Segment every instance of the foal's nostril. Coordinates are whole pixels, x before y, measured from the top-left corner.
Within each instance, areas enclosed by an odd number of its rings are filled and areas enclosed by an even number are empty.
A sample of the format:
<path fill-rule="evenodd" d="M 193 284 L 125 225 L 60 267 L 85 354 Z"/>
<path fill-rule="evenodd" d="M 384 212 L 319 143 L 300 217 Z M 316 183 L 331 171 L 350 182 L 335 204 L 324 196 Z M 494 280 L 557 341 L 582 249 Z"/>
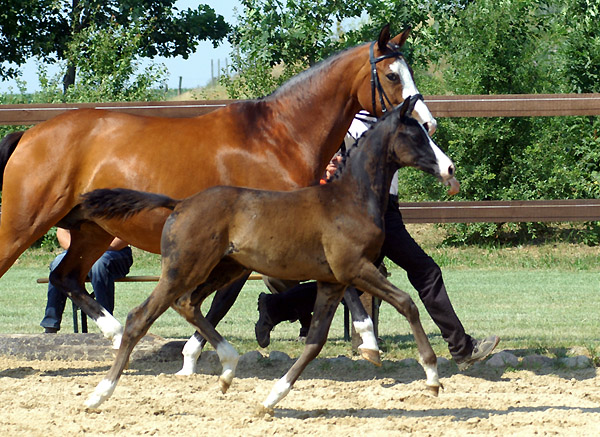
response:
<path fill-rule="evenodd" d="M 448 168 L 448 175 L 452 177 L 453 176 L 454 176 L 455 169 L 453 165 L 450 165 Z"/>

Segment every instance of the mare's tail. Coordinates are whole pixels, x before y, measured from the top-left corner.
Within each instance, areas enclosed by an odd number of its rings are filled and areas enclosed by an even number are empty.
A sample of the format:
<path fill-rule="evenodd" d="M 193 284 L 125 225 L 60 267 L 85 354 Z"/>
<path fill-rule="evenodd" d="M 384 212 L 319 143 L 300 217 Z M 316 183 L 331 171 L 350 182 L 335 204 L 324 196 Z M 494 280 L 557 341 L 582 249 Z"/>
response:
<path fill-rule="evenodd" d="M 157 208 L 166 208 L 173 210 L 180 201 L 164 195 L 120 188 L 115 189 L 99 189 L 86 193 L 81 196 L 82 201 L 81 205 L 87 215 L 92 218 L 121 218 L 125 219 L 134 215 L 142 211 Z"/>
<path fill-rule="evenodd" d="M 17 131 L 19 132 L 14 132 L 7 135 L 0 141 L 0 191 L 3 183 L 3 178 L 4 170 L 10 157 L 14 151 L 18 143 L 25 132 L 26 131 Z"/>

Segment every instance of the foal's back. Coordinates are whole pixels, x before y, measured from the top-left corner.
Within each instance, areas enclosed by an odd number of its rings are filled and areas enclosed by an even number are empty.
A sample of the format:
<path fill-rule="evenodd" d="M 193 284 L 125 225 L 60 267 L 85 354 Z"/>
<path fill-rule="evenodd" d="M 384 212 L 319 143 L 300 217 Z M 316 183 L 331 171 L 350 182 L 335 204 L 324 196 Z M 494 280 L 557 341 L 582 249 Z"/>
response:
<path fill-rule="evenodd" d="M 362 248 L 356 245 L 357 229 L 360 229 L 361 241 L 371 231 L 371 238 L 379 232 L 364 216 L 354 202 L 342 200 L 351 198 L 346 192 L 348 187 L 337 183 L 331 183 L 324 186 L 314 186 L 290 192 L 281 192 L 222 186 L 211 188 L 182 201 L 168 221 L 163 234 L 163 254 L 169 259 L 168 246 L 190 258 L 190 250 L 200 259 L 207 257 L 222 258 L 227 257 L 248 268 L 270 276 L 292 279 L 315 279 L 325 281 L 338 281 L 334 272 L 343 259 L 352 259 L 363 254 Z"/>

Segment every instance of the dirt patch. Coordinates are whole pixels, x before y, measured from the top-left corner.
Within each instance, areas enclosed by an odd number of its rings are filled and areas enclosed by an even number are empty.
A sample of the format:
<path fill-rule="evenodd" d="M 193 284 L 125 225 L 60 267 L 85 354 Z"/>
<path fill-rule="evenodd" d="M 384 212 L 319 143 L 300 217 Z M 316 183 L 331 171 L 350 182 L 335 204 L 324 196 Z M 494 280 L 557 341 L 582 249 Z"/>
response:
<path fill-rule="evenodd" d="M 312 363 L 287 397 L 282 400 L 272 417 L 256 415 L 257 406 L 266 398 L 273 384 L 292 364 L 283 356 L 272 355 L 270 359 L 256 352 L 245 355 L 229 393 L 221 394 L 217 382 L 218 364 L 213 353 L 205 354 L 199 373 L 191 377 L 177 377 L 173 375 L 180 367 L 179 343 L 166 346 L 158 339 L 147 339 L 146 351 L 138 355 L 122 378 L 113 396 L 97 410 L 86 409 L 82 404 L 111 365 L 111 359 L 94 358 L 88 351 L 88 359 L 41 359 L 25 358 L 6 353 L 0 356 L 0 403 L 3 407 L 0 417 L 0 434 L 37 436 L 60 435 L 173 435 L 185 433 L 195 435 L 261 436 L 320 435 L 331 432 L 338 436 L 375 435 L 521 435 L 548 434 L 595 435 L 600 427 L 600 378 L 596 368 L 568 369 L 555 366 L 543 366 L 536 370 L 511 371 L 478 365 L 461 375 L 452 363 L 441 365 L 440 372 L 445 389 L 438 398 L 430 397 L 424 388 L 424 375 L 419 366 L 405 361 L 385 361 L 381 369 L 364 362 L 347 358 L 319 359 Z"/>

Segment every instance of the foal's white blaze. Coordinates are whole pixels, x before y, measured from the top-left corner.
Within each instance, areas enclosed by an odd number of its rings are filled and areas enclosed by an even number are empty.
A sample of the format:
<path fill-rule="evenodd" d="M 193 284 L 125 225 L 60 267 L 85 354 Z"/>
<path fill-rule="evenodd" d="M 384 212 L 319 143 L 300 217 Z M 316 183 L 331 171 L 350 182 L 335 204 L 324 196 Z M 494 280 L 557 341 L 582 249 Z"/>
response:
<path fill-rule="evenodd" d="M 430 146 L 433 151 L 437 161 L 440 178 L 445 182 L 449 181 L 450 179 L 454 177 L 454 170 L 455 168 L 453 163 L 450 159 L 435 143 L 428 134 L 424 127 L 421 124 L 421 127 L 425 133 L 428 137 Z"/>
<path fill-rule="evenodd" d="M 87 399 L 85 403 L 86 407 L 92 408 L 96 408 L 103 402 L 111 396 L 114 391 L 117 384 L 117 381 L 112 382 L 107 379 L 103 379 L 98 385 L 92 395 Z"/>
<path fill-rule="evenodd" d="M 102 314 L 96 321 L 97 325 L 105 337 L 113 341 L 113 349 L 119 349 L 122 337 L 123 332 L 123 328 L 121 324 L 105 309 L 103 309 Z"/>
<path fill-rule="evenodd" d="M 368 317 L 363 321 L 354 321 L 353 325 L 356 331 L 361 337 L 362 343 L 359 348 L 369 349 L 379 351 L 376 339 L 374 333 L 374 328 L 373 323 L 370 317 Z"/>
<path fill-rule="evenodd" d="M 183 359 L 183 364 L 182 369 L 175 375 L 182 376 L 187 376 L 195 374 L 196 370 L 197 361 L 202 351 L 202 347 L 200 343 L 194 335 L 186 342 L 182 351 Z"/>
<path fill-rule="evenodd" d="M 399 75 L 403 90 L 403 99 L 406 99 L 411 96 L 420 94 L 415 84 L 406 61 L 403 58 L 399 58 L 391 64 L 389 69 Z M 413 117 L 423 124 L 427 123 L 429 134 L 433 135 L 437 128 L 437 122 L 423 101 L 421 100 L 416 102 L 413 113 Z"/>
<path fill-rule="evenodd" d="M 270 409 L 274 407 L 279 401 L 289 393 L 292 387 L 290 383 L 287 380 L 287 374 L 276 382 L 267 399 L 263 402 L 263 406 Z"/>
<path fill-rule="evenodd" d="M 224 339 L 219 343 L 216 349 L 217 355 L 218 355 L 223 368 L 222 373 L 219 379 L 220 381 L 222 390 L 225 391 L 230 386 L 233 379 L 239 358 L 239 355 L 235 349 Z"/>

